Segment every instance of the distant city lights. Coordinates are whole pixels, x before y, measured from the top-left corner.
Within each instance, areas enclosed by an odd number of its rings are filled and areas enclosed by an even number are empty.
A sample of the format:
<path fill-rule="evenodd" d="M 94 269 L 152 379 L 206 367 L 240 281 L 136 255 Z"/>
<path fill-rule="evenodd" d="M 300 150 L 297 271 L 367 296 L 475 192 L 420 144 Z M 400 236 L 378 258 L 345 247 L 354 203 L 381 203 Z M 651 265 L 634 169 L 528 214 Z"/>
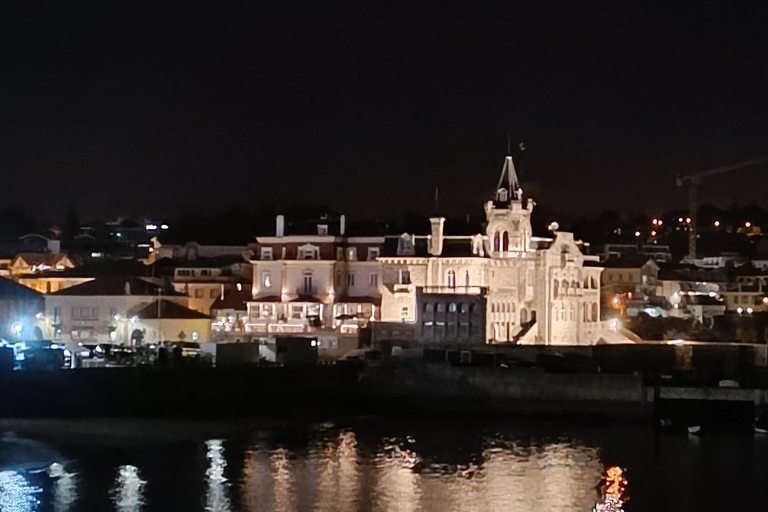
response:
<path fill-rule="evenodd" d="M 639 237 L 641 236 L 641 232 L 638 230 L 639 231 L 635 231 L 634 235 L 635 237 Z"/>
<path fill-rule="evenodd" d="M 719 228 L 721 224 L 722 223 L 718 220 L 715 220 L 713 223 L 713 224 L 715 228 Z"/>

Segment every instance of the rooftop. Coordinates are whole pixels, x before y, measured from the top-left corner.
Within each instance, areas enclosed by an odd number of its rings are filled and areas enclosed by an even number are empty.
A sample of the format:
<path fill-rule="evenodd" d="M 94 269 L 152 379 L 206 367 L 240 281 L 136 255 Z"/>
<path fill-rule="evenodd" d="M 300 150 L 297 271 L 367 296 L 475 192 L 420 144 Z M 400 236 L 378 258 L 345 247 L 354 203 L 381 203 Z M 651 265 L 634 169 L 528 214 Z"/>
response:
<path fill-rule="evenodd" d="M 166 296 L 185 296 L 175 291 L 173 287 L 161 280 L 148 278 L 128 277 L 98 277 L 93 280 L 55 292 L 49 295 L 58 296 L 118 296 L 122 295 L 139 296 L 156 296 L 160 293 Z"/>
<path fill-rule="evenodd" d="M 133 313 L 141 319 L 207 319 L 211 318 L 210 316 L 186 307 L 171 301 L 161 299 L 160 301 L 155 301 L 137 312 Z"/>

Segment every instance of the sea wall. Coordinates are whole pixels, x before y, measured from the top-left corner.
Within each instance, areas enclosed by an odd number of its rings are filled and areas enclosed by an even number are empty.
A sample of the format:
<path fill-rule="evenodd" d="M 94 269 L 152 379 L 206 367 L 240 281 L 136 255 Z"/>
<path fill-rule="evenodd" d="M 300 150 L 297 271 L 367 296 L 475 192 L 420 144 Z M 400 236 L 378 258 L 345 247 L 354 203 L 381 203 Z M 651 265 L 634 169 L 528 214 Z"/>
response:
<path fill-rule="evenodd" d="M 519 369 L 455 366 L 447 364 L 386 364 L 370 368 L 363 374 L 361 385 L 363 393 L 373 397 L 385 397 L 391 401 L 400 401 L 404 407 L 412 409 L 524 414 L 572 415 L 598 414 L 608 416 L 652 416 L 652 396 L 642 387 L 642 376 L 634 375 L 546 373 L 537 369 Z"/>

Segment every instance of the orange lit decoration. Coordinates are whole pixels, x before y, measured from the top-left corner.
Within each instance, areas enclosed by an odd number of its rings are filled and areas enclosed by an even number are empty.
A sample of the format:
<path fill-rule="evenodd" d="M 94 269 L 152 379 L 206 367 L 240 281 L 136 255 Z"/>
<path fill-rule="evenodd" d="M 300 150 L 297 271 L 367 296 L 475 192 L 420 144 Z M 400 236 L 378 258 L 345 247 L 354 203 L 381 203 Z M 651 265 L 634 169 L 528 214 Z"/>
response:
<path fill-rule="evenodd" d="M 624 475 L 624 470 L 618 466 L 610 466 L 605 470 L 603 493 L 603 501 L 595 505 L 594 512 L 622 512 L 624 503 L 629 499 L 625 496 L 627 481 Z"/>

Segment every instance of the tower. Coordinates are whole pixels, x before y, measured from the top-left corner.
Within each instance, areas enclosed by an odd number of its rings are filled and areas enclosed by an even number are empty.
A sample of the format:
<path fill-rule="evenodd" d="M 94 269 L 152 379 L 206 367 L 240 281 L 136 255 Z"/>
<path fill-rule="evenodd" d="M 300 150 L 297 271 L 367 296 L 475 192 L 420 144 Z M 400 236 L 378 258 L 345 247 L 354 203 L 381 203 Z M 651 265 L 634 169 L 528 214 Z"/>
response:
<path fill-rule="evenodd" d="M 523 201 L 523 192 L 518 179 L 512 158 L 509 154 L 505 160 L 496 190 L 494 200 L 487 202 L 485 206 L 487 225 L 486 229 L 487 241 L 487 252 L 494 258 L 505 258 L 518 257 L 523 253 L 531 250 L 530 246 L 531 232 L 530 216 L 534 205 L 532 200 Z"/>

